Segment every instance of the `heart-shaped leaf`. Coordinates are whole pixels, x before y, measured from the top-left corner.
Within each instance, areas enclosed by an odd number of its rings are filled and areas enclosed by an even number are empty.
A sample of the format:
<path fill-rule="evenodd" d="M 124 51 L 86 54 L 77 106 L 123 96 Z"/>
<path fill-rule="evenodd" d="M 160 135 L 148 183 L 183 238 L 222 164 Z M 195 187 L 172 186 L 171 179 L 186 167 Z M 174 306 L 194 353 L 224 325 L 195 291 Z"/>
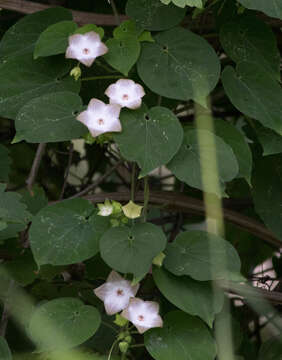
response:
<path fill-rule="evenodd" d="M 182 142 L 183 135 L 183 131 L 179 121 L 175 115 L 168 109 L 163 107 L 155 107 L 149 110 L 143 105 L 139 110 L 126 110 L 122 112 L 121 119 L 123 131 L 114 135 L 114 139 L 118 143 L 121 152 L 126 159 L 133 161 L 137 161 L 141 169 L 141 176 L 145 175 L 156 168 L 169 162 L 178 150 Z"/>
<path fill-rule="evenodd" d="M 271 76 L 276 80 L 280 80 L 280 71 L 279 67 L 280 61 L 280 56 L 275 36 L 269 27 L 261 20 L 257 17 L 250 14 L 236 17 L 222 26 L 220 30 L 220 40 L 223 47 L 226 52 L 237 64 L 243 61 L 254 63 L 258 66 L 263 68 Z"/>
<path fill-rule="evenodd" d="M 242 4 L 244 6 L 249 9 L 261 11 L 270 16 L 271 17 L 279 18 L 282 19 L 282 4 L 280 0 L 266 0 L 268 1 L 262 0 L 255 0 L 257 1 L 251 0 L 238 0 L 238 2 Z"/>
<path fill-rule="evenodd" d="M 166 245 L 166 237 L 160 228 L 150 223 L 141 223 L 135 225 L 131 228 L 125 227 L 115 227 L 110 229 L 104 234 L 100 240 L 100 248 L 101 256 L 106 263 L 112 268 L 123 273 L 132 273 L 136 278 L 143 275 L 148 272 L 154 258 L 158 254 L 163 251 Z"/>
<path fill-rule="evenodd" d="M 0 47 L 1 61 L 3 62 L 12 59 L 17 56 L 22 56 L 28 54 L 32 54 L 34 49 L 35 44 L 40 34 L 51 25 L 63 21 L 72 20 L 72 15 L 70 11 L 61 7 L 51 8 L 28 15 L 22 18 L 7 31 L 0 42 Z"/>
<path fill-rule="evenodd" d="M 76 119 L 77 115 L 82 110 L 82 103 L 81 99 L 77 94 L 70 92 L 59 92 L 57 93 L 47 94 L 32 100 L 24 106 L 21 109 L 17 116 L 15 124 L 17 132 L 16 137 L 17 140 L 25 140 L 32 143 L 65 141 L 78 138 L 88 132 L 87 128 Z"/>
<path fill-rule="evenodd" d="M 138 27 L 148 30 L 155 31 L 163 30 L 168 29 L 180 23 L 185 15 L 185 10 L 179 8 L 172 4 L 168 6 L 164 5 L 158 0 L 128 0 L 126 7 L 126 12 L 128 16 L 135 20 Z"/>
<path fill-rule="evenodd" d="M 119 71 L 126 76 L 138 59 L 140 54 L 140 43 L 136 37 L 131 36 L 126 38 L 121 39 L 117 39 L 113 38 L 106 41 L 106 44 L 109 50 L 109 51 L 104 57 L 107 62 L 115 69 Z"/>
<path fill-rule="evenodd" d="M 215 191 L 212 180 L 211 182 L 206 181 L 207 186 L 203 187 L 202 181 L 201 162 L 201 155 L 205 160 L 205 176 L 208 178 L 212 178 L 214 174 L 214 166 L 212 161 L 208 161 L 211 157 L 211 152 L 215 150 L 217 159 L 218 175 L 222 191 L 216 194 L 220 197 L 223 193 L 224 187 L 224 183 L 231 180 L 237 176 L 239 169 L 237 160 L 231 147 L 224 142 L 221 138 L 206 130 L 188 130 L 185 131 L 183 143 L 178 152 L 167 166 L 173 173 L 178 178 L 186 183 L 190 186 L 209 192 L 213 192 Z M 205 145 L 200 147 L 197 137 L 201 137 L 201 143 Z"/>
<path fill-rule="evenodd" d="M 233 104 L 237 109 L 246 115 L 260 121 L 264 126 L 273 129 L 282 136 L 282 125 L 281 121 L 282 113 L 281 101 L 282 95 L 282 90 L 279 84 L 265 73 L 260 67 L 258 68 L 252 63 L 240 62 L 236 69 L 236 70 L 230 66 L 227 66 L 222 73 L 222 79 L 225 91 Z"/>
<path fill-rule="evenodd" d="M 178 277 L 161 268 L 155 268 L 153 270 L 153 275 L 155 283 L 164 296 L 172 303 L 180 309 L 191 315 L 197 315 L 211 327 L 215 318 L 215 314 L 219 313 L 222 308 L 224 299 L 223 292 L 218 289 L 214 292 L 211 282 L 202 282 L 196 281 L 187 276 Z"/>
<path fill-rule="evenodd" d="M 68 37 L 74 33 L 77 28 L 77 24 L 72 21 L 61 21 L 61 22 L 54 24 L 50 26 L 44 31 L 40 35 L 36 43 L 34 51 L 34 58 L 49 56 L 58 54 L 65 53 L 66 49 L 68 45 Z"/>
<path fill-rule="evenodd" d="M 145 344 L 146 348 L 152 357 L 156 360 L 169 360 L 173 359 L 182 360 L 214 360 L 216 353 L 216 345 L 206 325 L 199 319 L 179 311 L 175 311 L 167 314 L 164 320 L 164 327 L 160 329 L 158 328 L 151 330 L 145 334 Z"/>
<path fill-rule="evenodd" d="M 144 82 L 150 89 L 158 94 L 169 98 L 183 100 L 193 99 L 200 103 L 205 103 L 205 98 L 213 89 L 219 80 L 220 72 L 220 62 L 215 52 L 208 42 L 201 37 L 183 28 L 178 27 L 161 33 L 154 37 L 155 43 L 143 43 L 141 55 L 137 65 L 139 75 Z"/>
<path fill-rule="evenodd" d="M 166 251 L 167 256 L 164 261 L 164 265 L 169 271 L 178 276 L 183 275 L 191 276 L 194 280 L 204 281 L 228 278 L 233 275 L 240 272 L 241 263 L 238 254 L 233 246 L 222 238 L 216 235 L 203 231 L 187 231 L 178 235 L 173 243 L 169 244 Z"/>
<path fill-rule="evenodd" d="M 96 332 L 100 325 L 101 319 L 99 312 L 92 306 L 84 305 L 81 300 L 74 298 L 59 298 L 54 300 L 47 302 L 35 309 L 34 313 L 32 315 L 29 326 L 29 334 L 37 346 L 37 351 L 41 352 L 75 347 L 86 341 L 88 339 Z"/>
<path fill-rule="evenodd" d="M 28 102 L 35 98 L 45 94 L 63 91 L 79 92 L 80 88 L 80 82 L 74 80 L 71 76 L 66 76 L 70 69 L 70 64 L 66 62 L 64 58 L 59 56 L 47 58 L 42 58 L 34 61 L 31 55 L 24 55 L 26 56 L 16 57 L 10 60 L 6 63 L 0 66 L 0 115 L 8 118 L 15 119 L 19 110 Z"/>
<path fill-rule="evenodd" d="M 246 141 L 243 133 L 241 132 L 234 126 L 230 123 L 221 119 L 216 119 L 214 122 L 214 128 L 216 135 L 220 137 L 225 143 L 231 147 L 237 160 L 239 167 L 239 171 L 236 177 L 243 177 L 250 183 L 251 174 L 252 170 L 252 154 L 249 146 Z"/>
<path fill-rule="evenodd" d="M 59 265 L 65 265 L 80 262 L 93 256 L 99 251 L 99 240 L 101 236 L 109 227 L 109 220 L 105 217 L 98 216 L 92 204 L 86 200 L 82 199 L 71 199 L 44 208 L 35 216 L 30 229 L 30 243 L 33 254 L 38 265 L 48 264 Z"/>

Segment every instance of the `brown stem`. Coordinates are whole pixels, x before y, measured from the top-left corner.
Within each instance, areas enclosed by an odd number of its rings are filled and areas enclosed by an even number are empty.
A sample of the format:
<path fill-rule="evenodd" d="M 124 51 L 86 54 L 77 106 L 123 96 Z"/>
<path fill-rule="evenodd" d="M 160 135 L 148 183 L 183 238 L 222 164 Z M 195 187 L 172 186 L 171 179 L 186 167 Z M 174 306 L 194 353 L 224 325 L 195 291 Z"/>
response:
<path fill-rule="evenodd" d="M 38 146 L 34 160 L 28 177 L 26 181 L 27 187 L 30 193 L 32 194 L 32 187 L 36 179 L 39 168 L 41 161 L 43 155 L 46 147 L 46 143 L 40 143 Z"/>
<path fill-rule="evenodd" d="M 71 10 L 73 17 L 74 21 L 81 25 L 92 23 L 97 25 L 112 26 L 116 26 L 116 19 L 114 15 L 102 14 L 91 13 L 79 11 Z M 24 0 L 0 0 L 0 8 L 15 11 L 26 14 L 30 14 L 39 11 L 52 7 L 54 7 L 50 5 L 46 5 Z M 120 21 L 128 20 L 128 17 L 124 15 L 120 15 Z"/>
<path fill-rule="evenodd" d="M 165 210 L 181 212 L 196 215 L 205 215 L 205 210 L 203 201 L 186 196 L 176 192 L 166 191 L 152 191 L 150 194 L 150 204 L 161 206 Z M 234 211 L 228 209 L 224 209 L 224 219 L 243 229 L 274 246 L 277 248 L 282 248 L 282 241 L 275 237 L 276 236 L 260 223 L 246 216 Z M 95 203 L 102 202 L 107 198 L 122 202 L 128 202 L 130 199 L 130 192 L 115 192 L 113 193 L 102 193 L 88 196 L 85 198 Z M 141 203 L 143 202 L 143 192 L 137 192 L 135 195 L 135 201 Z"/>

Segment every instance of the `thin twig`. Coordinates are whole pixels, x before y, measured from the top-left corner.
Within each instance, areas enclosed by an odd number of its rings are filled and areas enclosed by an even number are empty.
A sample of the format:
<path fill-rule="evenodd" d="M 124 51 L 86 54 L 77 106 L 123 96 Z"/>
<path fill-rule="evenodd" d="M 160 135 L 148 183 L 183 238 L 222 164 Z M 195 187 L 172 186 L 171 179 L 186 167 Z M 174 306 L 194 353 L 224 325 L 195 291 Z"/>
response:
<path fill-rule="evenodd" d="M 74 148 L 73 147 L 73 143 L 70 143 L 69 154 L 68 162 L 64 178 L 64 181 L 61 193 L 59 198 L 60 200 L 63 199 L 64 194 L 67 182 L 67 180 L 69 175 L 70 169 L 72 163 L 73 153 Z"/>
<path fill-rule="evenodd" d="M 98 186 L 110 175 L 115 171 L 118 166 L 122 164 L 123 160 L 121 160 L 118 162 L 112 167 L 102 176 L 96 181 L 80 192 L 68 198 L 69 199 L 77 198 L 82 196 L 88 193 L 93 190 Z"/>
<path fill-rule="evenodd" d="M 30 193 L 32 194 L 32 187 L 36 179 L 37 175 L 39 169 L 43 154 L 44 154 L 46 146 L 46 143 L 40 143 L 38 146 L 33 163 L 28 177 L 26 181 L 27 187 Z"/>

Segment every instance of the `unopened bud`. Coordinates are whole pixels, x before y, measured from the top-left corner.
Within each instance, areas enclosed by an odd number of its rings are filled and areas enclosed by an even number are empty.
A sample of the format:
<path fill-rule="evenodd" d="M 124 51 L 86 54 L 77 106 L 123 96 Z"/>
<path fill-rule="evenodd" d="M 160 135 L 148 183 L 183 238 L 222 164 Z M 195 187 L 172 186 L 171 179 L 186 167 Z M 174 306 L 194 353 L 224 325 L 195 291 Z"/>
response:
<path fill-rule="evenodd" d="M 81 70 L 79 66 L 77 66 L 73 68 L 70 72 L 70 76 L 73 76 L 75 80 L 75 81 L 79 80 L 79 79 L 81 76 Z"/>
<path fill-rule="evenodd" d="M 129 347 L 129 344 L 127 342 L 123 341 L 119 343 L 119 348 L 121 352 L 122 353 L 126 353 Z"/>

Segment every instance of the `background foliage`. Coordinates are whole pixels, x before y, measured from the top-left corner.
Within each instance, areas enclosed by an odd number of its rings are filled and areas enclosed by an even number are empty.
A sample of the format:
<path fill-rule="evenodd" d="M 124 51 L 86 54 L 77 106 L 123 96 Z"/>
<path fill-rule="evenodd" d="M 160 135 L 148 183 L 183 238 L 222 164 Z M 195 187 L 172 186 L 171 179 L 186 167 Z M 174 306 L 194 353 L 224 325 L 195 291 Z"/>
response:
<path fill-rule="evenodd" d="M 0 0 L 0 80 L 0 359 L 89 359 L 222 360 L 279 359 L 282 355 L 281 335 L 282 207 L 282 92 L 281 88 L 282 2 L 277 0 L 134 0 L 105 1 L 43 0 L 37 2 L 12 0 L 8 2 Z M 92 291 L 105 281 L 112 268 L 134 284 L 140 283 L 138 297 L 159 303 L 164 327 L 149 330 L 144 336 L 106 314 L 103 305 Z M 120 117 L 123 132 L 106 134 L 94 139 L 85 126 L 75 119 L 93 97 L 108 102 L 104 93 L 107 87 L 118 79 L 127 77 L 142 85 L 146 93 L 141 107 L 136 110 L 122 109 Z M 77 80 L 69 73 L 78 63 L 65 57 L 69 35 L 96 31 L 110 51 L 98 58 L 90 68 L 81 65 L 82 76 Z M 100 216 L 97 206 L 108 199 L 125 204 L 132 200 L 143 206 L 142 216 L 128 220 L 121 209 L 107 217 Z M 215 173 L 218 177 L 219 187 L 214 186 Z M 216 212 L 219 201 L 223 211 Z M 214 151 L 215 165 L 211 160 Z"/>

